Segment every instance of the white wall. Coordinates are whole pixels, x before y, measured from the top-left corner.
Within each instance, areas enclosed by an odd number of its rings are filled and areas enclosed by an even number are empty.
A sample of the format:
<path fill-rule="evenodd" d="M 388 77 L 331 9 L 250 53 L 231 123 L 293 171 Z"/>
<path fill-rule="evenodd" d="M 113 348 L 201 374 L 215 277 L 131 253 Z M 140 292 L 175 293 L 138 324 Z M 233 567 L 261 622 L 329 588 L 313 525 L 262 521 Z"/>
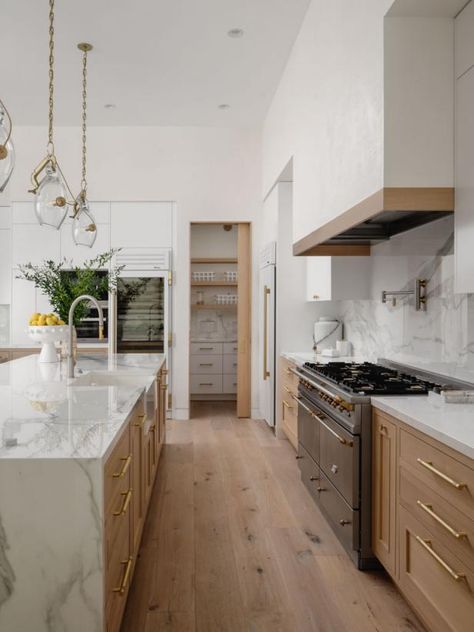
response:
<path fill-rule="evenodd" d="M 294 241 L 298 240 L 328 220 L 383 186 L 383 17 L 393 0 L 312 0 L 306 16 L 264 124 L 263 143 L 263 196 L 272 188 L 287 162 L 293 157 L 294 203 Z"/>
<path fill-rule="evenodd" d="M 454 150 L 454 20 L 450 18 L 391 18 L 385 19 L 385 83 L 384 108 L 385 127 L 384 156 L 385 186 L 446 187 L 453 186 Z"/>
<path fill-rule="evenodd" d="M 173 399 L 174 415 L 178 418 L 188 418 L 189 370 L 189 249 L 190 223 L 194 221 L 254 221 L 260 209 L 261 189 L 260 135 L 256 130 L 203 128 L 172 128 L 139 127 L 131 128 L 105 127 L 89 129 L 89 198 L 99 201 L 143 201 L 152 200 L 177 202 L 174 251 L 175 285 L 173 289 L 173 327 L 175 335 L 175 346 L 173 352 Z M 31 170 L 43 156 L 45 149 L 46 129 L 37 127 L 15 127 L 15 138 L 17 162 L 9 190 L 10 199 L 16 201 L 32 199 L 27 192 Z M 76 128 L 57 128 L 56 133 L 56 151 L 62 167 L 74 189 L 79 187 L 80 161 L 80 131 Z M 252 408 L 255 414 L 258 409 L 257 389 L 253 388 Z M 255 339 L 257 316 L 254 313 L 253 324 Z M 254 374 L 256 352 L 254 347 L 253 370 Z"/>

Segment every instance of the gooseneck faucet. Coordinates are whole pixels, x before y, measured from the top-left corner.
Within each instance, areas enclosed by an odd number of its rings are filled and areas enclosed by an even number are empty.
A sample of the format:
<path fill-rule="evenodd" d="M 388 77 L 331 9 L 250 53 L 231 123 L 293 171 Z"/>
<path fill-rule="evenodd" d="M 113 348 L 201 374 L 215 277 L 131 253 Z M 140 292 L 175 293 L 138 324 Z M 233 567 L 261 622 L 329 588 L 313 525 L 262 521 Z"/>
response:
<path fill-rule="evenodd" d="M 74 378 L 74 368 L 73 345 L 73 317 L 76 306 L 82 301 L 86 300 L 93 303 L 98 310 L 99 318 L 99 339 L 103 340 L 104 336 L 103 311 L 97 300 L 93 296 L 87 295 L 81 295 L 73 301 L 70 307 L 68 319 L 69 334 L 68 357 L 68 378 Z"/>

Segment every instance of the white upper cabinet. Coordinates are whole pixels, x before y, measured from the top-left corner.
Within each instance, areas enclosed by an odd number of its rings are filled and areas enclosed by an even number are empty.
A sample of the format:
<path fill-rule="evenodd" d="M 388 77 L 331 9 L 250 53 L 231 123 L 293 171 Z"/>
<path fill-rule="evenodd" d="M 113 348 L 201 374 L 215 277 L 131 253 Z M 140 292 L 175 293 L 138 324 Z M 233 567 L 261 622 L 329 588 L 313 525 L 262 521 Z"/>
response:
<path fill-rule="evenodd" d="M 14 267 L 20 264 L 30 262 L 34 264 L 40 264 L 46 259 L 48 260 L 59 261 L 60 255 L 60 231 L 43 227 L 37 224 L 14 224 L 12 230 L 12 263 Z"/>
<path fill-rule="evenodd" d="M 11 231 L 9 230 L 0 229 L 0 304 L 10 304 L 11 300 Z"/>
<path fill-rule="evenodd" d="M 13 224 L 38 224 L 34 210 L 34 206 L 33 195 L 31 201 L 25 202 L 14 202 L 12 206 L 12 220 Z"/>
<path fill-rule="evenodd" d="M 455 21 L 455 70 L 456 78 L 458 78 L 470 68 L 474 65 L 474 3 L 472 0 L 458 16 Z"/>
<path fill-rule="evenodd" d="M 456 124 L 455 177 L 456 183 L 455 212 L 455 291 L 461 293 L 474 292 L 474 145 L 474 67 L 456 81 Z"/>
<path fill-rule="evenodd" d="M 169 202 L 113 202 L 111 206 L 111 247 L 172 247 L 172 237 L 173 203 Z"/>
<path fill-rule="evenodd" d="M 11 227 L 11 208 L 7 206 L 0 206 L 0 229 L 10 229 Z"/>
<path fill-rule="evenodd" d="M 316 256 L 307 258 L 307 301 L 326 301 L 335 300 L 370 299 L 371 271 L 371 257 L 322 257 Z"/>

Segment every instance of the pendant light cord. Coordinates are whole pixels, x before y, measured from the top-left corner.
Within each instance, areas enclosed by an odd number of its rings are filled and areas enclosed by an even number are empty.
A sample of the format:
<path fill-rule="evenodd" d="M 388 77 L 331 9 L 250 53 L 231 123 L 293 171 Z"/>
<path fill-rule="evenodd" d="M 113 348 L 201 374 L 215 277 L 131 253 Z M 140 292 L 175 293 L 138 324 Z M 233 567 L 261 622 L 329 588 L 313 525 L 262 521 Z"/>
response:
<path fill-rule="evenodd" d="M 81 191 L 81 195 L 85 200 L 87 191 L 87 181 L 86 177 L 87 173 L 87 98 L 87 59 L 88 51 L 84 50 L 83 55 L 82 78 L 82 170 Z"/>
<path fill-rule="evenodd" d="M 54 121 L 54 10 L 55 0 L 49 0 L 49 9 L 50 7 L 49 16 L 49 109 L 48 120 L 49 124 L 48 131 L 48 155 L 50 156 L 54 155 L 53 129 Z"/>

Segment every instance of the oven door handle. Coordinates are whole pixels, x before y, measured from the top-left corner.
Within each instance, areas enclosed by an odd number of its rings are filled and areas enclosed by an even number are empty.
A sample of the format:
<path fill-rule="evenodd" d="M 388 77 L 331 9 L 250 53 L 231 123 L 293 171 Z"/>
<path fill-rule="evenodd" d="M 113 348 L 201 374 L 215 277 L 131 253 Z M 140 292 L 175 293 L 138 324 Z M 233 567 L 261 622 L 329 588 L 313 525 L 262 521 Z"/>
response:
<path fill-rule="evenodd" d="M 317 417 L 313 411 L 305 404 L 300 400 L 302 399 L 298 397 L 293 394 L 290 394 L 293 399 L 314 418 L 316 419 Z"/>
<path fill-rule="evenodd" d="M 329 396 L 336 401 L 343 401 L 340 397 L 327 389 L 326 389 L 319 384 L 312 381 L 305 375 L 301 373 L 294 369 L 290 368 L 289 370 L 301 379 L 306 380 L 310 384 L 320 391 Z"/>
<path fill-rule="evenodd" d="M 335 431 L 328 425 L 318 416 L 314 415 L 321 425 L 326 429 L 342 444 L 351 447 L 353 446 L 353 442 L 346 439 L 340 435 Z"/>

